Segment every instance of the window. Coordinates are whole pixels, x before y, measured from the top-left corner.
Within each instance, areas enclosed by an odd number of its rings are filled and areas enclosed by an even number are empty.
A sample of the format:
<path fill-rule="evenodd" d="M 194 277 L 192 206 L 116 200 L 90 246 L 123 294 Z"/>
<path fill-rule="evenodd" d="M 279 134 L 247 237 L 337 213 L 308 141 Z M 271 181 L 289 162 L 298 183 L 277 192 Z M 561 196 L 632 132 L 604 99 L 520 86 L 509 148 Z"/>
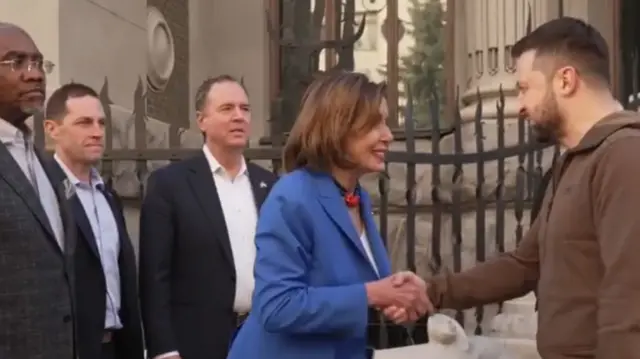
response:
<path fill-rule="evenodd" d="M 377 51 L 378 35 L 380 30 L 378 24 L 378 17 L 376 12 L 359 12 L 355 14 L 356 22 L 355 26 L 356 32 L 366 13 L 366 22 L 363 34 L 360 38 L 354 45 L 354 49 L 360 51 Z"/>

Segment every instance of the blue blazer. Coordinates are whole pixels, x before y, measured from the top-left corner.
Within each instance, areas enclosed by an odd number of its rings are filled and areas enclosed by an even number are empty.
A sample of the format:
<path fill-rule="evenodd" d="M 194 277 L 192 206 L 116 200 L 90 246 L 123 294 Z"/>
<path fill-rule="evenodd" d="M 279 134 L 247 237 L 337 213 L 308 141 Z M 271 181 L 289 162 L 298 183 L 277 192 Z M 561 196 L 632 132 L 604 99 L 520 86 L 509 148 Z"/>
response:
<path fill-rule="evenodd" d="M 329 175 L 304 169 L 288 173 L 276 183 L 261 209 L 256 232 L 255 288 L 251 312 L 233 342 L 227 359 L 366 359 L 367 340 L 368 304 L 364 283 L 390 275 L 390 265 L 386 251 L 373 218 L 370 198 L 363 189 L 361 195 L 361 208 L 371 249 L 379 274 L 375 270 L 368 258 L 338 189 Z"/>

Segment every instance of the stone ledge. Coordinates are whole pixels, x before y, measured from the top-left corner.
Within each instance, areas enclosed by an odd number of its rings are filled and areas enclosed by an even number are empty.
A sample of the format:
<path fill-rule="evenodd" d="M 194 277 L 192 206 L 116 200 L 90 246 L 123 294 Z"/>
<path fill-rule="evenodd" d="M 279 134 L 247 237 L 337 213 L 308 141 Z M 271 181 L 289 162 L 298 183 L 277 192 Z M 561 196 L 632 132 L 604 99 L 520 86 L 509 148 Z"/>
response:
<path fill-rule="evenodd" d="M 508 355 L 508 357 L 516 359 L 541 359 L 541 357 L 537 350 L 537 345 L 535 340 L 529 339 L 498 338 L 492 339 L 501 344 Z"/>
<path fill-rule="evenodd" d="M 522 297 L 503 303 L 503 311 L 494 317 L 491 323 L 491 336 L 495 337 L 513 339 L 518 339 L 535 340 L 538 327 L 537 316 L 535 309 L 535 297 L 532 292 Z"/>
<path fill-rule="evenodd" d="M 535 340 L 537 331 L 537 316 L 534 314 L 508 314 L 500 313 L 493 318 L 491 336 L 499 338 L 514 338 Z"/>
<path fill-rule="evenodd" d="M 463 353 L 457 353 L 436 357 L 439 359 L 541 359 L 536 347 L 536 343 L 534 340 L 493 338 L 480 336 L 477 336 L 469 338 L 477 347 L 485 348 L 479 352 Z M 429 344 L 423 344 L 376 351 L 374 359 L 421 359 L 430 358 L 427 354 L 429 350 Z"/>
<path fill-rule="evenodd" d="M 508 301 L 503 304 L 502 309 L 502 313 L 509 314 L 528 314 L 536 315 L 535 307 L 536 303 L 536 298 L 533 293 L 529 293 L 523 297 Z"/>
<path fill-rule="evenodd" d="M 484 336 L 469 336 L 465 334 L 462 328 L 454 319 L 442 314 L 435 314 L 429 318 L 428 323 L 429 343 L 375 351 L 374 359 L 421 359 L 426 358 L 459 359 L 540 359 L 534 340 L 497 338 Z"/>

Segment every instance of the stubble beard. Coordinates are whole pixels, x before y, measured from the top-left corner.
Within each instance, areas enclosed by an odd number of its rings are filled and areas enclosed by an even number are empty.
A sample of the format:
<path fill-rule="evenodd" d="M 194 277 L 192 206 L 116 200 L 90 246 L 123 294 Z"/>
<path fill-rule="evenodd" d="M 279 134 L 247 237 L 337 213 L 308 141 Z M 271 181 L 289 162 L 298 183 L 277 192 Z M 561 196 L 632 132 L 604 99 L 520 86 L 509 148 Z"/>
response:
<path fill-rule="evenodd" d="M 24 115 L 28 117 L 35 115 L 42 112 L 44 108 L 44 104 L 27 104 L 29 105 L 24 105 L 20 106 L 20 108 Z"/>
<path fill-rule="evenodd" d="M 548 96 L 540 106 L 538 111 L 539 115 L 539 120 L 531 124 L 531 129 L 537 142 L 547 144 L 557 143 L 557 141 L 563 136 L 563 121 L 557 103 L 553 97 Z"/>

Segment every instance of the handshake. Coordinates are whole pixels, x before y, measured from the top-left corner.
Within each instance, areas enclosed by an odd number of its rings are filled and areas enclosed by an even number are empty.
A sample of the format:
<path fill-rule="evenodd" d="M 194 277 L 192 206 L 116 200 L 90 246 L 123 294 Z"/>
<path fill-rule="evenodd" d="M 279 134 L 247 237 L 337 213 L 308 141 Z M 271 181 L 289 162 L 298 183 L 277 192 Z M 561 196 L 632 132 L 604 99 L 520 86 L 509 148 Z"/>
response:
<path fill-rule="evenodd" d="M 428 313 L 434 313 L 434 307 L 427 294 L 427 284 L 413 272 L 407 271 L 397 273 L 383 279 L 365 284 L 369 305 L 382 311 L 386 318 L 398 324 L 413 322 Z"/>

